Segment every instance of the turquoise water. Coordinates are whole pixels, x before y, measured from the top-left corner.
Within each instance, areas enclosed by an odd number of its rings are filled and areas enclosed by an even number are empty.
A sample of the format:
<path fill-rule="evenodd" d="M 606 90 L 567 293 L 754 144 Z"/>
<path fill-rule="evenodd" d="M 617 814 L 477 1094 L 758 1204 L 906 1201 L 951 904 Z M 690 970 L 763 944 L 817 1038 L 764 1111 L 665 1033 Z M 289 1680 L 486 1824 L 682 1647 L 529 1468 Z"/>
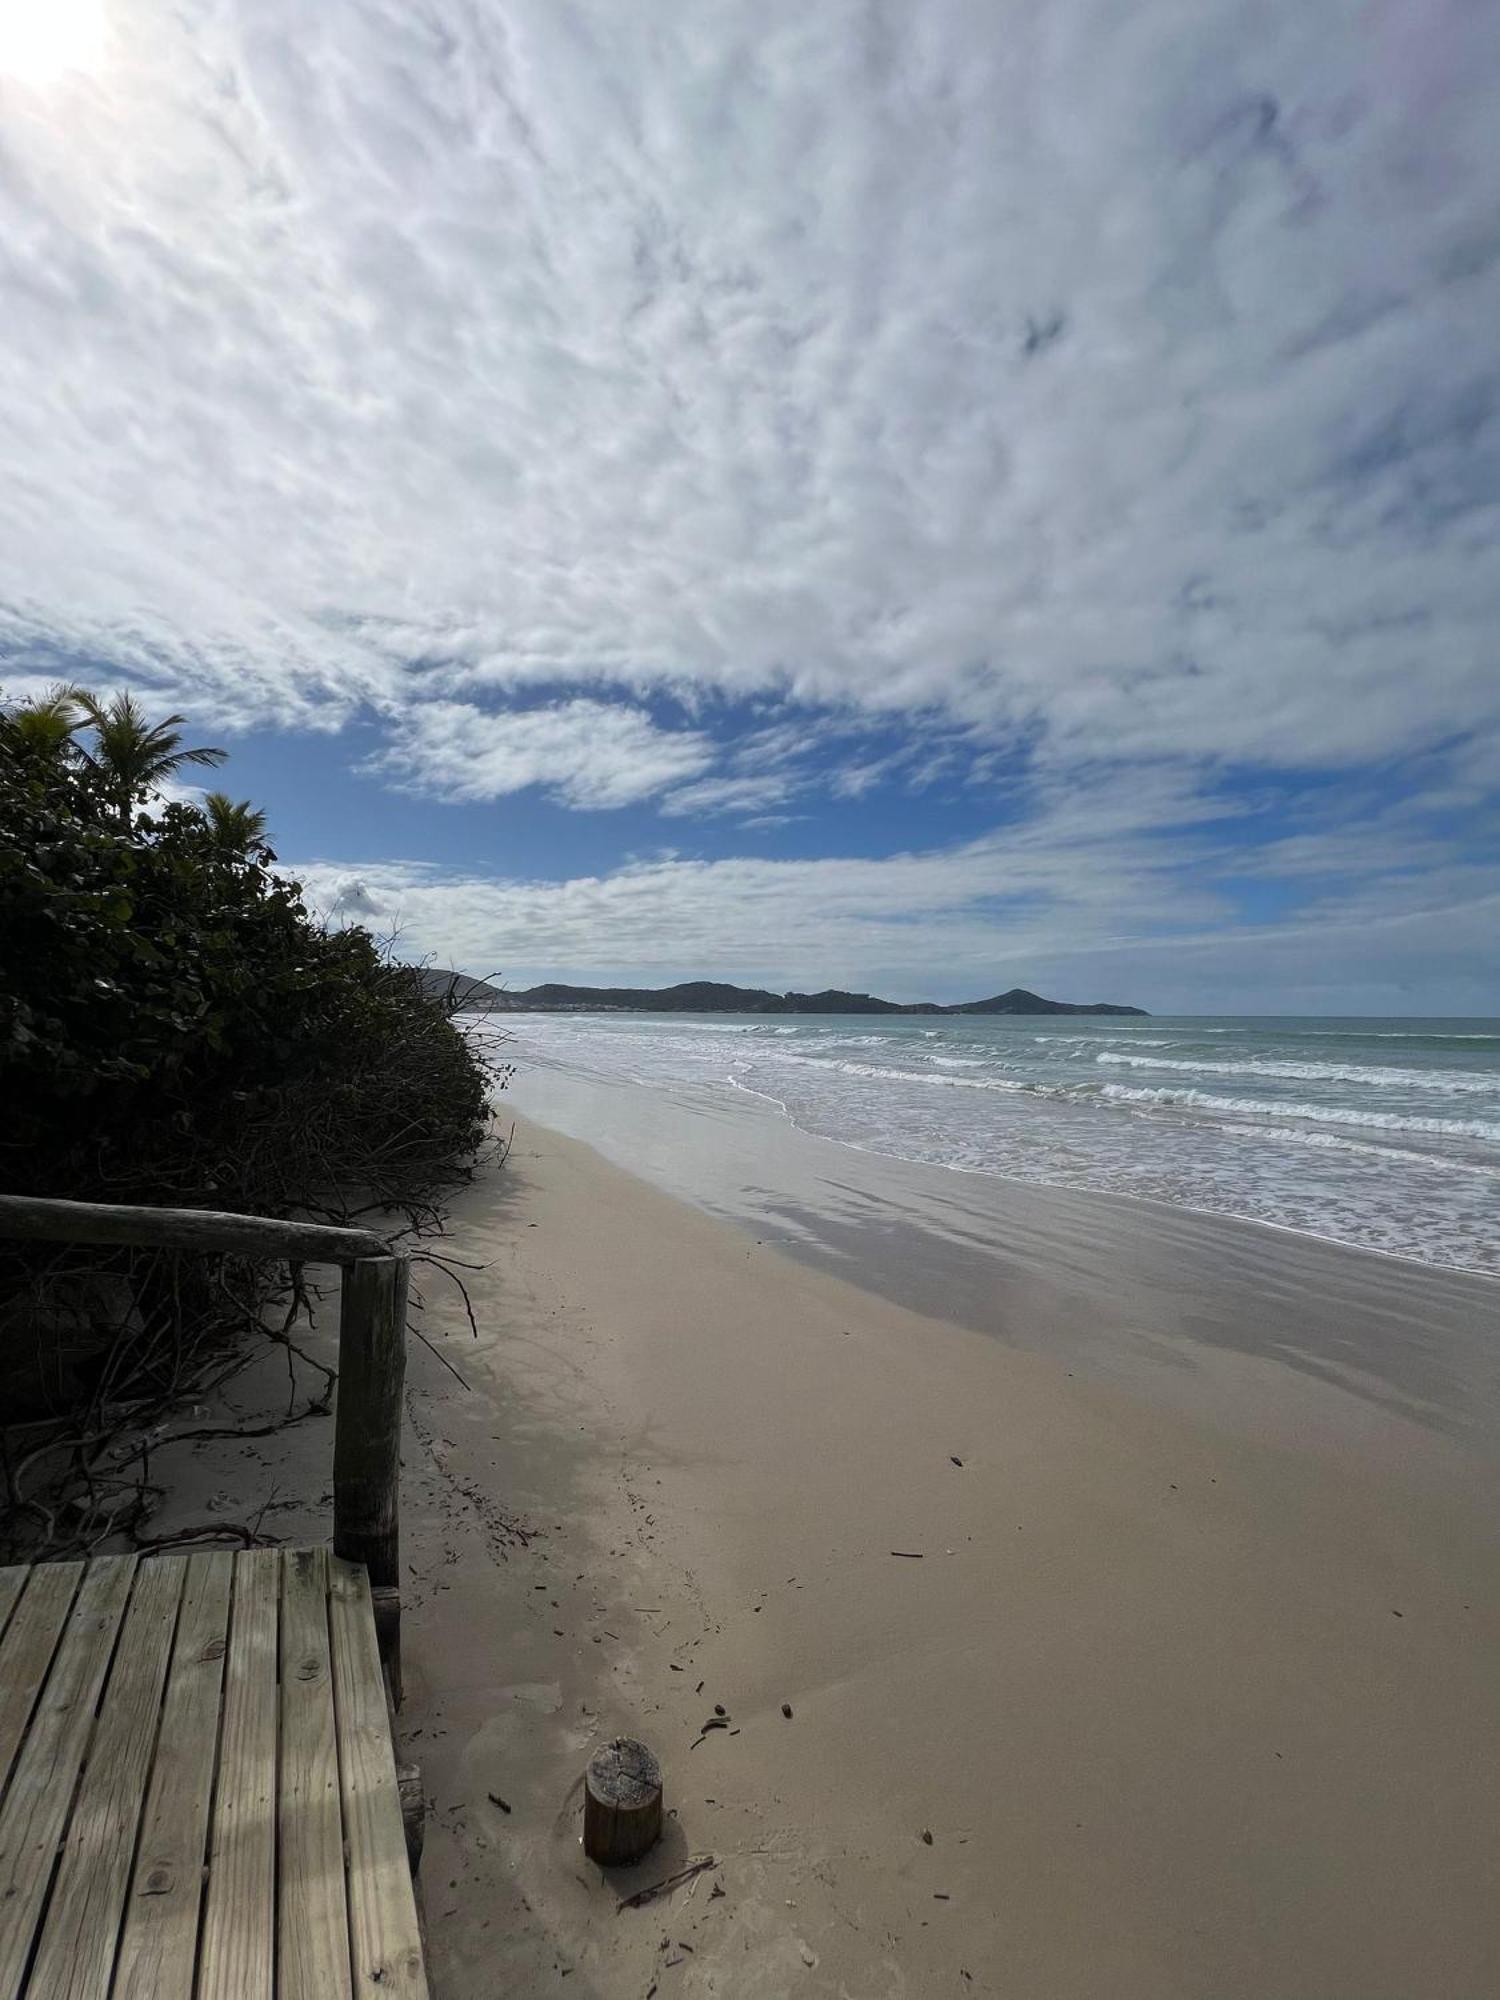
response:
<path fill-rule="evenodd" d="M 754 1093 L 804 1129 L 856 1147 L 963 1170 L 1046 1184 L 1105 1189 L 1268 1222 L 1381 1251 L 1500 1274 L 1500 1020 L 1180 1017 L 1116 1020 L 1099 1017 L 953 1018 L 657 1016 L 601 1014 L 517 1017 L 506 1022 L 511 1058 L 668 1089 L 681 1086 Z"/>

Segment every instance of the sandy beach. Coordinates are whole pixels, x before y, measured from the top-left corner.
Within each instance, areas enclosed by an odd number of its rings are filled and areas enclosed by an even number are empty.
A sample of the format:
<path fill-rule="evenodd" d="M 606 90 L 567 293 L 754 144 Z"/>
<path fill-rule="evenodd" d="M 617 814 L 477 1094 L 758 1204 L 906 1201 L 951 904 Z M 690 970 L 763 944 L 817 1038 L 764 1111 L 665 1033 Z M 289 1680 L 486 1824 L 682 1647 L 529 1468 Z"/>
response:
<path fill-rule="evenodd" d="M 421 1760 L 431 1806 L 423 1881 L 436 1993 L 451 2000 L 514 1992 L 600 1996 L 1027 1994 L 1481 1999 L 1500 1985 L 1500 1921 L 1492 1891 L 1500 1721 L 1493 1700 L 1500 1556 L 1484 1456 L 1378 1401 L 1342 1430 L 1326 1403 L 1356 1393 L 1292 1371 L 1246 1425 L 1225 1424 L 1118 1385 L 1067 1354 L 1036 1352 L 879 1296 L 652 1187 L 562 1134 L 522 1121 L 510 1159 L 456 1205 L 450 1247 L 471 1261 L 477 1340 L 450 1285 L 429 1271 L 422 1328 L 439 1353 L 413 1347 L 405 1492 L 407 1750 Z M 174 1520 L 271 1503 L 263 1525 L 285 1537 L 326 1532 L 328 1428 L 315 1422 L 244 1448 L 173 1453 Z M 672 1821 L 663 1846 L 624 1882 L 605 1882 L 580 1854 L 577 1782 L 592 1746 L 616 1732 L 642 1736 L 662 1757 Z M 705 1853 L 716 1865 L 668 1900 L 620 1912 L 619 1895 Z M 1208 1372 L 1218 1402 L 1233 1363 L 1251 1384 L 1276 1365 L 1218 1351 Z M 1270 1412 L 1306 1397 L 1317 1418 L 1272 1442 Z M 1140 1299 L 1097 1297 L 1095 1336 Z M 286 1394 L 279 1355 L 262 1382 L 268 1403 Z M 1344 1277 L 1337 1257 L 1324 1264 L 1324 1298 Z M 698 1740 L 717 1703 L 731 1726 Z M 1357 1258 L 1373 1284 L 1399 1268 Z"/>

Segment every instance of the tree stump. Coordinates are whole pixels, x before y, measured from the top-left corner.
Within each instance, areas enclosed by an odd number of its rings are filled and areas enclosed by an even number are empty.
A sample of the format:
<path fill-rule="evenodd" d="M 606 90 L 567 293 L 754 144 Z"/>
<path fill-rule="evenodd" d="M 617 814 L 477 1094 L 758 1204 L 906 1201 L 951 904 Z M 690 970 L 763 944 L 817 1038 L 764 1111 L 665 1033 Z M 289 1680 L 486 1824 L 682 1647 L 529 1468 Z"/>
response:
<path fill-rule="evenodd" d="M 659 1838 L 662 1822 L 662 1782 L 660 1766 L 651 1751 L 634 1739 L 620 1738 L 602 1747 L 589 1762 L 585 1782 L 584 1849 L 590 1859 L 603 1866 L 625 1866 L 639 1859 Z"/>

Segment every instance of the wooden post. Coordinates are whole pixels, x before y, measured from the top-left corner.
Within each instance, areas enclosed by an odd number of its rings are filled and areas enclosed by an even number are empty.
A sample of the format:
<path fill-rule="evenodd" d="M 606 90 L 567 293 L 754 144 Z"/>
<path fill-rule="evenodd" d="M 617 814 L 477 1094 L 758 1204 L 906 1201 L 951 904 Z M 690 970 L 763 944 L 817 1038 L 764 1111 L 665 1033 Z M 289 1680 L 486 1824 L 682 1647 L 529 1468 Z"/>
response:
<path fill-rule="evenodd" d="M 662 1778 L 659 1763 L 648 1748 L 634 1739 L 619 1738 L 602 1747 L 591 1760 L 586 1771 L 583 1845 L 588 1856 L 602 1866 L 624 1866 L 638 1860 L 658 1839 L 662 1825 Z"/>
<path fill-rule="evenodd" d="M 404 1257 L 360 1258 L 345 1267 L 342 1280 L 334 1465 L 334 1551 L 337 1556 L 366 1565 L 373 1592 L 389 1607 L 399 1590 L 399 1496 L 408 1270 Z M 396 1701 L 400 1700 L 399 1595 L 381 1623 L 381 1650 Z"/>

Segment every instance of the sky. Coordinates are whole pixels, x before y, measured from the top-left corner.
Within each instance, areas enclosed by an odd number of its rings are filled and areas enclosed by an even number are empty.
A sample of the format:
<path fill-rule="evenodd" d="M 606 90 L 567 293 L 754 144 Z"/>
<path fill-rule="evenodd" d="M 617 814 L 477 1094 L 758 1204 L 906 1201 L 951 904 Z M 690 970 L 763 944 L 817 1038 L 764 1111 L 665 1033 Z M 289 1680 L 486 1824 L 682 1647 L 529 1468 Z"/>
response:
<path fill-rule="evenodd" d="M 231 753 L 223 785 L 267 809 L 274 849 L 324 911 L 398 937 L 400 951 L 512 983 L 717 978 L 951 1001 L 1012 987 L 1175 1011 L 1500 1013 L 1500 6 L 1469 0 L 585 0 L 0 0 L 0 688 L 20 696 L 60 677 L 136 693 Z"/>

